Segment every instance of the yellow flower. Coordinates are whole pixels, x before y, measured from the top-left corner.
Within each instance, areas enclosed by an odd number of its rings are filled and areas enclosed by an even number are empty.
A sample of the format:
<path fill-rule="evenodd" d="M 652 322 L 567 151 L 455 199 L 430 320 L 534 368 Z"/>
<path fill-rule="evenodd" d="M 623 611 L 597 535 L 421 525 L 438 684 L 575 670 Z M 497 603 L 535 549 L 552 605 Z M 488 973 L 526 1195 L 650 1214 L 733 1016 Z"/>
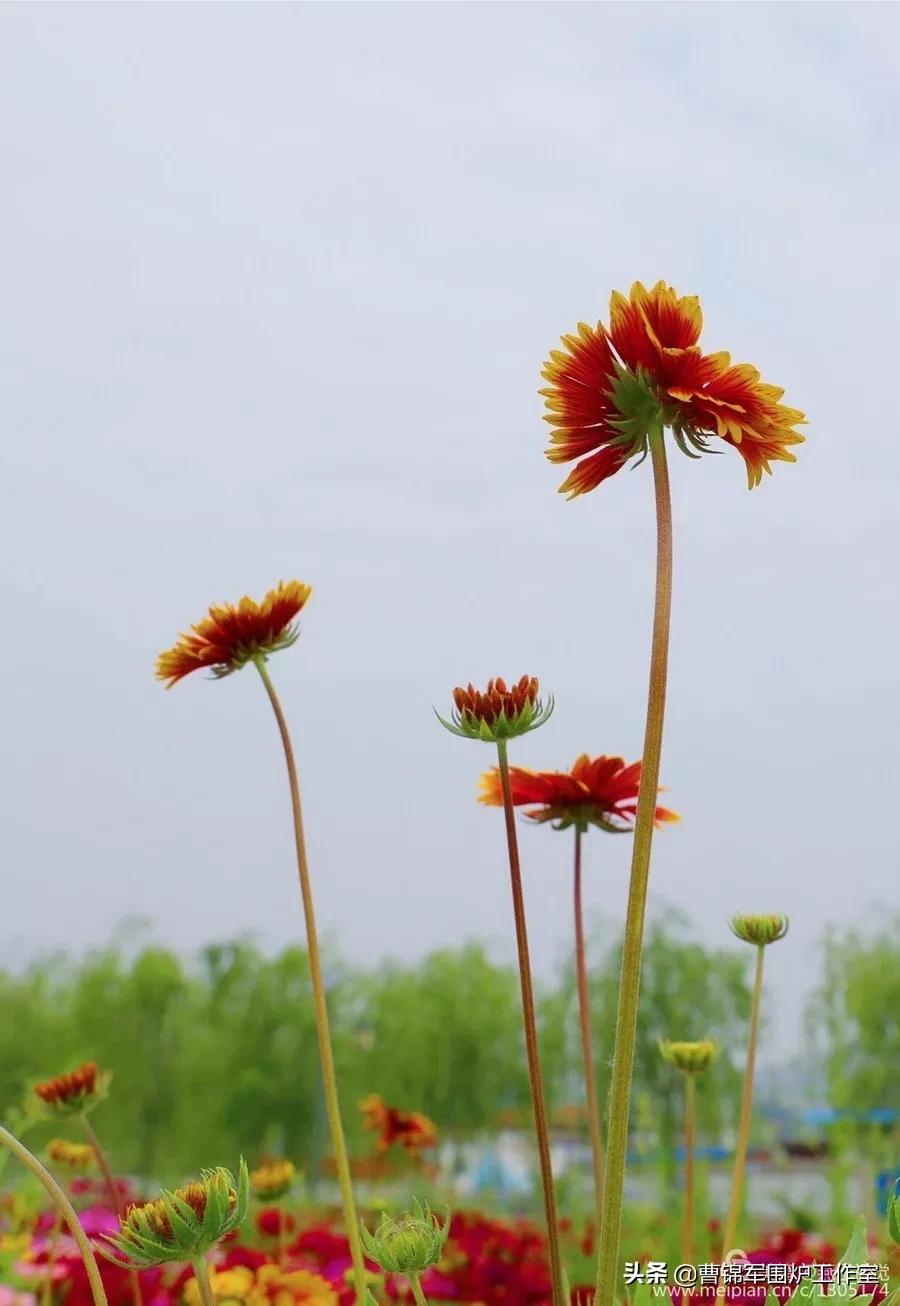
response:
<path fill-rule="evenodd" d="M 306 1270 L 283 1270 L 274 1264 L 267 1264 L 254 1271 L 246 1267 L 238 1267 L 210 1273 L 210 1282 L 215 1303 L 239 1303 L 243 1306 L 338 1306 L 338 1297 L 332 1285 L 319 1275 Z M 185 1285 L 183 1296 L 185 1306 L 203 1306 L 197 1279 L 192 1279 Z"/>
<path fill-rule="evenodd" d="M 92 1168 L 96 1162 L 96 1153 L 93 1146 L 58 1138 L 50 1141 L 47 1146 L 47 1154 L 50 1160 L 75 1172 L 83 1172 Z"/>
<path fill-rule="evenodd" d="M 251 1172 L 250 1181 L 254 1194 L 265 1202 L 274 1202 L 278 1197 L 283 1197 L 290 1187 L 294 1178 L 294 1167 L 291 1161 L 264 1161 L 261 1166 Z"/>

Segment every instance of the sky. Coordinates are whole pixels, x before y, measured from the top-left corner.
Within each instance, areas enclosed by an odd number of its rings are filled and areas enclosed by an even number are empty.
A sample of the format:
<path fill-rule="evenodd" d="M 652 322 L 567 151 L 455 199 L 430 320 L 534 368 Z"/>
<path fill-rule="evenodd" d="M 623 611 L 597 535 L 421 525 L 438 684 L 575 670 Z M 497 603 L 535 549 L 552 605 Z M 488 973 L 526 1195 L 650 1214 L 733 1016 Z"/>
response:
<path fill-rule="evenodd" d="M 246 932 L 272 948 L 302 937 L 283 757 L 259 680 L 249 671 L 217 684 L 194 677 L 167 694 L 153 678 L 153 657 L 214 602 L 263 593 L 283 576 L 314 585 L 298 644 L 270 663 L 295 734 L 320 926 L 350 963 L 409 958 L 477 936 L 511 960 L 513 940 L 502 818 L 474 801 L 490 749 L 446 735 L 433 718 L 456 683 L 533 673 L 557 699 L 552 721 L 512 747 L 514 763 L 566 768 L 581 751 L 640 755 L 646 694 L 654 557 L 652 482 L 647 465 L 571 503 L 556 492 L 563 473 L 545 460 L 539 367 L 562 333 L 606 316 L 610 290 L 663 278 L 704 304 L 704 346 L 753 362 L 810 418 L 799 457 L 749 494 L 740 457 L 671 458 L 676 570 L 663 780 L 683 821 L 655 839 L 650 912 L 684 908 L 704 941 L 734 947 L 725 922 L 734 911 L 786 911 L 792 934 L 769 953 L 773 1050 L 786 1057 L 800 1045 L 803 996 L 819 976 L 826 925 L 881 926 L 898 910 L 898 445 L 894 379 L 900 322 L 899 9 L 881 4 L 211 4 L 0 6 L 2 513 L 2 926 L 6 964 L 104 943 L 125 917 L 149 917 L 157 937 L 182 950 Z M 551 830 L 520 831 L 535 967 L 546 977 L 571 948 L 569 840 Z M 631 841 L 595 834 L 586 842 L 587 912 L 623 918 Z"/>

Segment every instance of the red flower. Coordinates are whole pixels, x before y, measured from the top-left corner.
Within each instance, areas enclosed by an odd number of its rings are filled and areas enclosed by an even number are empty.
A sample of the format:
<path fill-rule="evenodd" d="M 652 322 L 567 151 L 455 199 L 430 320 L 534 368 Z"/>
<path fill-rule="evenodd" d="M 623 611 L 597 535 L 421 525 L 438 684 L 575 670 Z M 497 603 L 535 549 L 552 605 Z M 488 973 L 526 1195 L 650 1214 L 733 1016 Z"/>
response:
<path fill-rule="evenodd" d="M 173 647 L 158 656 L 155 675 L 169 688 L 193 671 L 207 668 L 218 678 L 231 674 L 255 658 L 265 656 L 290 646 L 297 638 L 297 628 L 292 624 L 311 594 L 311 586 L 295 581 L 281 582 L 258 603 L 245 595 L 237 605 L 228 604 L 210 607 L 208 616 L 192 627 L 190 632 L 181 634 Z"/>
<path fill-rule="evenodd" d="M 635 818 L 642 765 L 640 761 L 627 765 L 622 758 L 602 755 L 592 760 L 586 753 L 577 758 L 570 772 L 537 772 L 518 767 L 509 768 L 513 804 L 519 806 L 535 804 L 533 810 L 526 812 L 527 817 L 540 822 L 551 822 L 559 829 L 574 825 L 584 830 L 593 825 L 611 832 L 623 832 L 632 828 Z M 499 769 L 493 768 L 482 775 L 480 801 L 487 805 L 502 806 L 503 800 Z M 657 806 L 655 817 L 657 826 L 680 819 L 676 813 Z"/>
<path fill-rule="evenodd" d="M 437 1140 L 436 1126 L 427 1116 L 418 1112 L 408 1112 L 387 1106 L 383 1099 L 375 1093 L 362 1100 L 359 1105 L 363 1115 L 363 1127 L 377 1133 L 376 1147 L 379 1152 L 387 1152 L 396 1142 L 414 1157 L 424 1148 L 435 1147 Z"/>
<path fill-rule="evenodd" d="M 703 317 L 697 297 L 679 297 L 673 288 L 660 281 L 649 291 L 637 281 L 627 297 L 615 291 L 610 300 L 610 327 L 579 325 L 577 335 L 563 336 L 563 350 L 553 350 L 541 373 L 550 385 L 541 391 L 549 411 L 545 419 L 554 427 L 547 455 L 552 462 L 579 461 L 560 489 L 572 497 L 592 489 L 619 470 L 633 455 L 644 452 L 650 427 L 670 427 L 681 449 L 705 451 L 707 439 L 715 436 L 734 446 L 745 460 L 750 488 L 758 484 L 772 461 L 796 461 L 790 448 L 804 439 L 793 428 L 805 420 L 801 412 L 781 404 L 783 390 L 762 382 L 758 371 L 750 365 L 733 365 L 729 353 L 703 354 L 698 345 Z"/>

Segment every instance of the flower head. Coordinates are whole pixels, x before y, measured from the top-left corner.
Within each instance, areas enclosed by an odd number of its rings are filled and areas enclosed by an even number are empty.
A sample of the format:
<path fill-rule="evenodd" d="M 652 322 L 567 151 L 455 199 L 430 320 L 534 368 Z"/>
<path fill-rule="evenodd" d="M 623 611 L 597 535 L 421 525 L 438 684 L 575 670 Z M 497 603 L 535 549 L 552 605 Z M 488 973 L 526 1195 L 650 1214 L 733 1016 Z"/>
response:
<path fill-rule="evenodd" d="M 211 607 L 207 616 L 186 633 L 182 633 L 173 647 L 158 656 L 155 675 L 169 688 L 195 670 L 206 668 L 217 678 L 227 676 L 258 657 L 265 657 L 293 644 L 300 634 L 294 621 L 311 595 L 311 586 L 294 580 L 280 583 L 259 602 L 246 596 L 236 605 L 227 604 Z"/>
<path fill-rule="evenodd" d="M 72 1071 L 34 1085 L 34 1092 L 43 1104 L 45 1111 L 60 1116 L 83 1114 L 98 1105 L 106 1096 L 111 1076 L 107 1073 L 101 1073 L 96 1062 L 85 1062 Z"/>
<path fill-rule="evenodd" d="M 265 1201 L 275 1200 L 283 1196 L 289 1191 L 295 1175 L 295 1166 L 288 1160 L 276 1160 L 264 1162 L 250 1174 L 251 1185 L 255 1196 Z"/>
<path fill-rule="evenodd" d="M 93 1145 L 79 1143 L 59 1138 L 51 1140 L 47 1146 L 47 1155 L 51 1161 L 66 1168 L 75 1173 L 82 1173 L 96 1166 L 97 1158 Z"/>
<path fill-rule="evenodd" d="M 363 1128 L 377 1132 L 376 1148 L 380 1152 L 387 1152 L 396 1142 L 414 1157 L 423 1149 L 435 1146 L 437 1141 L 437 1129 L 433 1122 L 422 1113 L 405 1111 L 388 1106 L 378 1094 L 370 1094 L 358 1104 L 363 1114 Z"/>
<path fill-rule="evenodd" d="M 235 1303 L 244 1306 L 302 1306 L 338 1306 L 338 1297 L 332 1285 L 321 1276 L 305 1269 L 285 1270 L 274 1264 L 264 1264 L 254 1269 L 244 1265 L 236 1265 L 210 1273 L 210 1283 L 215 1303 Z M 185 1306 L 201 1306 L 202 1300 L 197 1279 L 191 1279 L 185 1284 L 183 1295 Z"/>
<path fill-rule="evenodd" d="M 241 1159 L 237 1183 L 230 1171 L 222 1167 L 202 1173 L 200 1181 L 169 1191 L 165 1189 L 157 1199 L 131 1207 L 122 1221 L 118 1235 L 107 1239 L 125 1259 L 121 1261 L 109 1256 L 116 1264 L 139 1268 L 180 1261 L 193 1260 L 205 1255 L 227 1234 L 238 1227 L 246 1215 L 249 1192 L 249 1178 L 245 1162 Z"/>
<path fill-rule="evenodd" d="M 552 696 L 543 702 L 539 697 L 539 683 L 536 677 L 524 676 L 510 688 L 502 678 L 490 679 L 485 691 L 478 691 L 471 683 L 465 688 L 458 687 L 453 691 L 454 707 L 449 721 L 436 714 L 443 725 L 453 733 L 466 738 L 479 739 L 485 742 L 495 742 L 523 734 L 540 726 L 549 718 L 553 709 Z"/>
<path fill-rule="evenodd" d="M 706 451 L 713 436 L 736 448 L 744 459 L 750 488 L 757 486 L 774 461 L 796 461 L 791 448 L 804 440 L 794 428 L 805 421 L 803 413 L 781 403 L 783 389 L 764 383 L 755 367 L 733 363 L 728 353 L 703 354 L 698 345 L 703 316 L 696 296 L 681 297 L 662 280 L 649 290 L 636 281 L 627 297 L 616 290 L 610 298 L 610 327 L 579 325 L 577 333 L 562 337 L 563 350 L 552 350 L 541 374 L 549 384 L 542 392 L 548 412 L 545 418 L 553 427 L 547 458 L 558 463 L 578 461 L 560 490 L 572 497 L 593 489 L 636 455 L 645 455 L 650 434 L 668 426 L 682 451 L 694 457 Z"/>
<path fill-rule="evenodd" d="M 688 1074 L 697 1074 L 706 1071 L 716 1058 L 718 1050 L 714 1042 L 706 1040 L 694 1042 L 660 1041 L 659 1048 L 663 1061 Z"/>
<path fill-rule="evenodd" d="M 417 1276 L 440 1260 L 450 1229 L 449 1211 L 443 1226 L 430 1210 L 427 1204 L 414 1200 L 412 1213 L 405 1212 L 398 1218 L 390 1218 L 384 1213 L 373 1235 L 362 1224 L 361 1233 L 364 1249 L 369 1258 L 387 1272 Z"/>
<path fill-rule="evenodd" d="M 730 927 L 735 935 L 743 941 L 759 946 L 764 946 L 780 940 L 787 934 L 789 926 L 788 916 L 773 914 L 768 915 L 735 915 L 730 922 Z"/>
<path fill-rule="evenodd" d="M 602 755 L 592 760 L 587 754 L 581 754 L 568 772 L 538 772 L 519 767 L 510 767 L 509 772 L 513 806 L 534 806 L 525 815 L 538 822 L 551 822 L 556 830 L 575 826 L 584 833 L 591 825 L 610 832 L 626 832 L 632 828 L 635 819 L 642 764 L 639 760 L 627 766 L 623 758 Z M 495 767 L 482 774 L 479 801 L 487 805 L 503 806 L 503 795 L 499 769 Z M 657 826 L 680 819 L 676 813 L 658 806 L 654 814 Z"/>

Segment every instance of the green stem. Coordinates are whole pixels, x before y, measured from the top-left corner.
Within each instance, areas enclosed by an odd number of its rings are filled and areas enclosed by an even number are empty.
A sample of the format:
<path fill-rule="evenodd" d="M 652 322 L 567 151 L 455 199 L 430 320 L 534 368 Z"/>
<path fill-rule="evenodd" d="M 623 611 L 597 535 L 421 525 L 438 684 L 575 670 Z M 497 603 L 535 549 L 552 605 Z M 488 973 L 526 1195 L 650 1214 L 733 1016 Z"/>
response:
<path fill-rule="evenodd" d="M 685 1200 L 682 1257 L 682 1264 L 694 1264 L 694 1199 L 695 1175 L 695 1076 L 689 1072 L 685 1077 L 685 1113 L 684 1128 L 685 1150 Z"/>
<path fill-rule="evenodd" d="M 288 774 L 294 825 L 296 852 L 307 939 L 310 974 L 314 1003 L 315 1021 L 326 1107 L 353 1267 L 355 1295 L 358 1306 L 364 1306 L 366 1291 L 366 1274 L 351 1179 L 349 1161 L 341 1118 L 325 991 L 306 848 L 297 770 L 286 720 L 263 658 L 260 654 L 255 662 L 275 715 L 283 747 Z"/>
<path fill-rule="evenodd" d="M 631 1092 L 636 1040 L 644 925 L 664 723 L 672 585 L 672 515 L 667 462 L 662 430 L 653 430 L 649 440 L 654 479 L 657 533 L 656 583 L 647 709 L 642 766 L 633 843 L 630 884 L 624 935 L 615 1043 L 611 1081 L 603 1211 L 600 1235 L 596 1306 L 613 1306 L 620 1281 L 619 1255 Z"/>
<path fill-rule="evenodd" d="M 63 1190 L 50 1173 L 32 1153 L 1 1125 L 0 1127 L 0 1141 L 32 1174 L 43 1186 L 68 1226 L 83 1259 L 95 1306 L 109 1306 L 93 1250 L 85 1234 L 74 1208 Z"/>
<path fill-rule="evenodd" d="M 723 1260 L 733 1249 L 742 1201 L 751 1119 L 754 1075 L 758 1039 L 763 977 L 763 964 L 765 945 L 759 943 L 757 950 L 749 1035 L 738 1136 L 729 1207 L 725 1228 L 723 1246 Z"/>
<path fill-rule="evenodd" d="M 208 1265 L 205 1258 L 198 1258 L 192 1265 L 201 1300 L 203 1306 L 216 1306 L 215 1298 L 210 1281 Z"/>
<path fill-rule="evenodd" d="M 508 848 L 526 1050 L 536 1134 L 547 1232 L 553 1306 L 564 1306 L 564 1294 L 549 1140 L 549 1133 L 539 1053 L 536 1018 L 521 872 L 510 781 L 506 739 L 499 739 L 497 745 Z"/>
<path fill-rule="evenodd" d="M 42 1306 L 51 1306 L 53 1294 L 53 1274 L 63 1221 L 62 1214 L 57 1211 L 51 1231 L 46 1266 L 46 1277 L 42 1287 L 41 1298 Z"/>
<path fill-rule="evenodd" d="M 95 1154 L 108 1191 L 111 1203 L 120 1222 L 124 1221 L 125 1211 L 124 1206 L 107 1158 L 96 1132 L 92 1125 L 86 1112 L 82 1112 L 80 1118 L 86 1136 Z M 129 1274 L 134 1306 L 143 1306 L 143 1300 L 139 1277 L 136 1269 L 130 1268 Z"/>
<path fill-rule="evenodd" d="M 595 1220 L 598 1237 L 602 1218 L 603 1168 L 601 1126 L 596 1087 L 596 1077 L 592 1038 L 582 898 L 582 830 L 576 826 L 574 852 L 574 907 L 576 978 L 587 1110 L 592 1155 L 595 1201 Z"/>
<path fill-rule="evenodd" d="M 421 1287 L 418 1274 L 411 1274 L 408 1276 L 416 1306 L 428 1306 L 427 1299 Z"/>

